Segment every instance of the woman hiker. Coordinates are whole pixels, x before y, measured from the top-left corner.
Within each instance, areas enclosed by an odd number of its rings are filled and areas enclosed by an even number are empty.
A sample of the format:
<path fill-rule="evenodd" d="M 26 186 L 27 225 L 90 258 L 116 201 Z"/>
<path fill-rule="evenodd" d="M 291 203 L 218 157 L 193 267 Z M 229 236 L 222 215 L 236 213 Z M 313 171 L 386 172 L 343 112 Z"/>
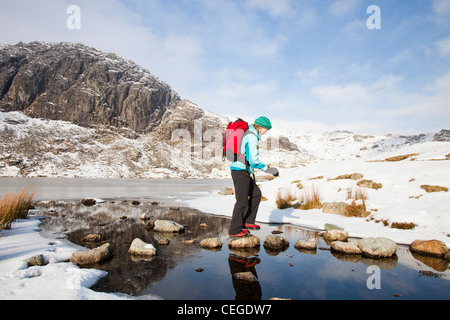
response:
<path fill-rule="evenodd" d="M 236 204 L 235 204 L 229 230 L 229 238 L 239 238 L 251 235 L 248 230 L 259 230 L 261 227 L 255 224 L 257 214 L 261 199 L 262 194 L 254 179 L 254 169 L 258 169 L 275 176 L 279 175 L 278 169 L 266 165 L 259 160 L 259 143 L 261 136 L 268 132 L 272 127 L 270 120 L 266 117 L 258 117 L 253 125 L 249 125 L 249 128 L 244 137 L 241 144 L 241 154 L 245 154 L 245 163 L 238 161 L 233 162 L 230 168 L 235 190 Z"/>

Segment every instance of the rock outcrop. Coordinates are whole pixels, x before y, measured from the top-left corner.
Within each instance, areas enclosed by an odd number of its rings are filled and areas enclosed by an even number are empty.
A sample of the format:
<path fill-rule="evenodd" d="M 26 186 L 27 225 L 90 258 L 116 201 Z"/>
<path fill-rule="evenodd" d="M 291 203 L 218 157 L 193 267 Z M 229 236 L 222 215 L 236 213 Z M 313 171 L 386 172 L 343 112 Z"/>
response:
<path fill-rule="evenodd" d="M 106 125 L 129 128 L 140 133 L 150 132 L 159 125 L 166 111 L 170 108 L 174 108 L 182 99 L 166 84 L 133 62 L 119 57 L 112 53 L 105 53 L 98 50 L 81 44 L 65 43 L 52 44 L 39 42 L 21 43 L 14 45 L 0 45 L 0 111 L 21 111 L 30 117 L 68 121 L 80 125 Z"/>

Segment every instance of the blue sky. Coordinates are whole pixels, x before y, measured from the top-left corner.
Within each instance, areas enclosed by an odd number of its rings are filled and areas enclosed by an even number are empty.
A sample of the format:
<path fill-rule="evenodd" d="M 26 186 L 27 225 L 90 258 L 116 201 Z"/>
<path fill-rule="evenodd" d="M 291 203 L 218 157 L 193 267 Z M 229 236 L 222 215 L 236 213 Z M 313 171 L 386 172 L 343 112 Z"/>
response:
<path fill-rule="evenodd" d="M 184 98 L 199 104 L 203 109 L 233 118 L 239 116 L 251 120 L 260 115 L 265 115 L 272 119 L 276 127 L 307 131 L 349 130 L 362 133 L 409 133 L 435 132 L 445 128 L 450 129 L 450 0 L 182 0 L 68 0 L 12 1 L 0 0 L 0 29 L 9 31 L 0 33 L 0 43 L 14 44 L 20 41 L 79 42 L 131 59 L 165 81 Z M 80 7 L 80 29 L 71 30 L 67 28 L 67 7 L 72 4 Z M 381 29 L 370 30 L 366 21 L 373 15 L 366 10 L 372 5 L 380 7 Z"/>

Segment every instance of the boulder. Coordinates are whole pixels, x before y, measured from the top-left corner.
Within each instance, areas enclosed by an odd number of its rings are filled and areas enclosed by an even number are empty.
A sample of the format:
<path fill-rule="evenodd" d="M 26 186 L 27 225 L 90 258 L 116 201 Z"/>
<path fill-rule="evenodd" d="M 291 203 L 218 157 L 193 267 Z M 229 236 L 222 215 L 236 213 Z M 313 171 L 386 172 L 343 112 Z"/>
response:
<path fill-rule="evenodd" d="M 97 234 L 92 234 L 85 236 L 82 240 L 82 242 L 96 243 L 101 241 L 101 236 Z"/>
<path fill-rule="evenodd" d="M 343 242 L 347 241 L 348 237 L 348 232 L 346 231 L 335 229 L 330 229 L 332 230 L 327 230 L 324 235 L 324 240 L 329 242 L 338 241 L 343 241 Z"/>
<path fill-rule="evenodd" d="M 28 267 L 37 266 L 45 266 L 46 264 L 44 259 L 42 255 L 40 254 L 28 259 L 27 261 Z"/>
<path fill-rule="evenodd" d="M 363 255 L 372 258 L 385 258 L 393 256 L 397 250 L 397 245 L 392 239 L 385 238 L 379 237 L 381 238 L 368 238 L 362 239 L 357 242 L 359 247 L 361 250 Z"/>
<path fill-rule="evenodd" d="M 428 255 L 440 257 L 444 257 L 449 251 L 445 243 L 441 241 L 437 240 L 428 240 L 430 241 L 422 240 L 417 240 L 412 243 L 410 247 L 410 251 Z"/>
<path fill-rule="evenodd" d="M 154 226 L 153 230 L 159 232 L 178 233 L 184 232 L 185 228 L 181 225 L 176 222 L 169 220 L 156 220 Z"/>
<path fill-rule="evenodd" d="M 285 248 L 289 247 L 289 241 L 286 239 L 280 236 L 273 235 L 270 235 L 266 236 L 263 246 L 267 249 L 277 250 L 281 250 Z"/>
<path fill-rule="evenodd" d="M 91 198 L 86 198 L 82 200 L 81 199 L 81 203 L 85 206 L 94 206 L 96 204 L 96 200 Z"/>
<path fill-rule="evenodd" d="M 322 208 L 322 212 L 325 213 L 330 214 L 334 214 L 338 215 L 345 216 L 347 205 L 346 203 L 342 202 L 334 202 L 330 203 L 324 203 Z"/>
<path fill-rule="evenodd" d="M 330 244 L 331 251 L 340 253 L 351 254 L 362 254 L 362 252 L 360 248 L 359 247 L 357 242 L 349 242 L 335 241 Z"/>
<path fill-rule="evenodd" d="M 252 235 L 251 236 L 243 238 L 237 239 L 231 239 L 228 244 L 230 248 L 255 248 L 260 246 L 260 240 L 257 236 Z"/>
<path fill-rule="evenodd" d="M 312 238 L 308 239 L 302 239 L 298 240 L 294 246 L 296 249 L 309 250 L 316 250 L 317 246 L 316 239 Z"/>
<path fill-rule="evenodd" d="M 199 244 L 200 247 L 205 248 L 218 248 L 222 247 L 222 244 L 219 238 L 206 238 L 208 239 L 203 239 Z"/>
<path fill-rule="evenodd" d="M 133 255 L 144 256 L 155 256 L 157 253 L 156 248 L 151 244 L 146 243 L 137 237 L 136 239 L 134 239 L 129 249 L 129 253 Z"/>
<path fill-rule="evenodd" d="M 92 265 L 111 258 L 112 256 L 112 248 L 109 242 L 99 247 L 88 251 L 82 251 L 74 252 L 71 256 L 70 261 L 79 265 Z"/>

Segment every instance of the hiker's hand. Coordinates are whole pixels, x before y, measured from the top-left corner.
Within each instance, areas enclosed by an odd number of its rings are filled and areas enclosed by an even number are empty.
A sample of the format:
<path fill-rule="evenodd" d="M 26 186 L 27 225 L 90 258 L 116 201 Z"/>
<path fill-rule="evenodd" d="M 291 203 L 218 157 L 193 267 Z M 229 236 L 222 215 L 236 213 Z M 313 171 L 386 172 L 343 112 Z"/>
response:
<path fill-rule="evenodd" d="M 269 174 L 271 174 L 276 177 L 280 176 L 279 175 L 279 172 L 277 168 L 273 167 L 268 167 L 265 172 Z"/>

